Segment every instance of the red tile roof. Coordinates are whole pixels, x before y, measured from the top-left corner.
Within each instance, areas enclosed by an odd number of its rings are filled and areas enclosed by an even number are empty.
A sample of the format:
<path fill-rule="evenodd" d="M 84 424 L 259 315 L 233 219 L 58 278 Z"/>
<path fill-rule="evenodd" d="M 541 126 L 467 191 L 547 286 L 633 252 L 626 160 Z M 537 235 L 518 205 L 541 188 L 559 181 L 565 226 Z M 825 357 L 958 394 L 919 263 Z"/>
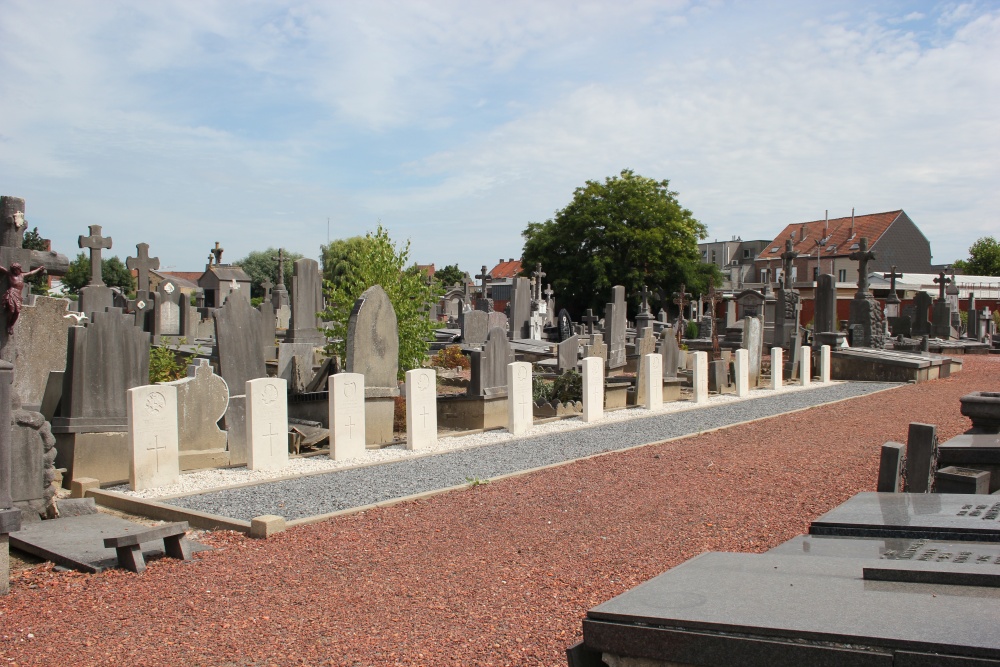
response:
<path fill-rule="evenodd" d="M 504 262 L 500 262 L 489 272 L 493 280 L 498 280 L 517 277 L 520 274 L 522 267 L 520 260 L 511 260 Z"/>
<path fill-rule="evenodd" d="M 853 227 L 851 216 L 829 220 L 828 224 L 823 220 L 790 224 L 758 255 L 757 260 L 772 259 L 785 250 L 785 244 L 788 239 L 793 239 L 793 249 L 804 254 L 815 252 L 815 240 L 827 237 L 823 252 L 824 257 L 848 255 L 855 250 L 850 247 L 859 242 L 862 237 L 868 238 L 869 248 L 874 247 L 879 239 L 896 219 L 903 214 L 902 209 L 888 212 L 853 216 Z M 775 247 L 779 248 L 776 254 L 770 251 Z"/>

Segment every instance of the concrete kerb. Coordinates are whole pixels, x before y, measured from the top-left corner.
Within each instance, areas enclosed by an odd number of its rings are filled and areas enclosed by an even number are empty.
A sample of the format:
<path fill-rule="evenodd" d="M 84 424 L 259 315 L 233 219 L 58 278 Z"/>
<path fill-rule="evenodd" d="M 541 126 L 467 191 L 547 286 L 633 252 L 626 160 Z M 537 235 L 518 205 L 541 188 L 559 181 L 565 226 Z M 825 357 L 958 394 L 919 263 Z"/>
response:
<path fill-rule="evenodd" d="M 218 528 L 233 530 L 249 534 L 250 522 L 228 518 L 132 497 L 109 491 L 89 491 L 87 495 L 93 495 L 98 503 L 120 510 L 148 516 L 144 511 L 134 511 L 127 506 L 133 502 L 136 510 L 144 506 L 150 506 L 158 511 L 162 508 L 168 516 L 152 516 L 151 518 L 170 520 L 188 520 L 193 527 L 212 529 L 212 522 Z M 660 445 L 701 435 L 839 403 L 868 397 L 908 385 L 900 384 L 863 395 L 848 397 L 772 415 L 712 428 L 659 441 L 638 444 L 629 447 L 616 449 L 514 472 L 487 479 L 486 482 L 495 482 L 530 474 L 587 460 L 650 446 Z M 472 488 L 467 483 L 412 494 L 379 502 L 288 521 L 286 529 L 308 525 L 377 509 L 390 507 L 402 503 L 424 499 L 438 495 Z M 101 501 L 108 496 L 115 502 L 129 501 L 118 507 Z M 239 484 L 229 488 L 257 485 L 258 483 Z M 382 464 L 373 462 L 356 468 Z"/>
<path fill-rule="evenodd" d="M 249 534 L 251 526 L 250 522 L 183 508 L 147 499 L 141 499 L 108 490 L 91 489 L 86 492 L 86 497 L 92 497 L 99 505 L 120 511 L 164 521 L 187 521 L 191 527 L 209 530 L 232 530 Z"/>

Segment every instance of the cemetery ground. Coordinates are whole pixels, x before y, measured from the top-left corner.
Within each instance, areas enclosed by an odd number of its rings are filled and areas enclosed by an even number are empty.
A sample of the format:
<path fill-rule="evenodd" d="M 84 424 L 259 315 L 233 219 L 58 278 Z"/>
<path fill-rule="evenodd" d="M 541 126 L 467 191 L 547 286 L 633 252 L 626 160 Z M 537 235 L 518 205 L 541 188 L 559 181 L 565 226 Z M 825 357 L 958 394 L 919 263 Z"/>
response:
<path fill-rule="evenodd" d="M 578 639 L 585 611 L 704 551 L 762 552 L 806 530 L 810 521 L 859 492 L 875 490 L 880 444 L 892 440 L 904 442 L 910 421 L 936 424 L 941 441 L 963 432 L 970 422 L 959 413 L 959 398 L 969 392 L 1000 390 L 1000 357 L 966 355 L 962 372 L 949 378 L 912 385 L 667 442 L 593 457 L 527 474 L 293 529 L 261 541 L 223 530 L 199 537 L 215 549 L 186 562 L 166 558 L 152 562 L 142 576 L 116 569 L 97 575 L 54 571 L 48 564 L 22 569 L 13 576 L 10 596 L 0 599 L 0 656 L 7 665 L 203 665 L 566 665 L 564 649 Z"/>

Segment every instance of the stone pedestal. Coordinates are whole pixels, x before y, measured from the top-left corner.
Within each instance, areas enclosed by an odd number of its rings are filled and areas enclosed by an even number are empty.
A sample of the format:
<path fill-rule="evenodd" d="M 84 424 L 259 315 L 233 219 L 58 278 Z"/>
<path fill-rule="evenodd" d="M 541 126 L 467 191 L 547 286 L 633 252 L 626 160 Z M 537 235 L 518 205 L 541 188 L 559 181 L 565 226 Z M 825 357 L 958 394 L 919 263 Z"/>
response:
<path fill-rule="evenodd" d="M 852 343 L 852 347 L 864 347 L 878 349 L 885 349 L 885 318 L 880 305 L 869 293 L 863 298 L 855 297 L 850 303 L 849 327 L 861 327 L 862 335 L 860 341 L 856 335 Z"/>
<path fill-rule="evenodd" d="M 778 390 L 782 388 L 783 382 L 783 351 L 781 347 L 773 347 L 771 351 L 771 390 Z"/>
<path fill-rule="evenodd" d="M 800 357 L 800 375 L 802 387 L 811 384 L 812 379 L 811 348 L 807 346 L 802 346 Z"/>
<path fill-rule="evenodd" d="M 707 353 L 703 352 L 695 352 L 692 354 L 693 360 L 692 364 L 693 376 L 693 399 L 695 403 L 705 403 L 708 399 L 709 388 L 708 369 L 708 360 Z"/>
<path fill-rule="evenodd" d="M 749 393 L 749 352 L 744 349 L 737 349 L 734 354 L 735 393 L 737 397 L 746 397 Z"/>
<path fill-rule="evenodd" d="M 583 404 L 582 421 L 590 423 L 599 420 L 603 417 L 604 401 L 604 385 L 603 360 L 599 357 L 587 357 L 582 360 Z"/>

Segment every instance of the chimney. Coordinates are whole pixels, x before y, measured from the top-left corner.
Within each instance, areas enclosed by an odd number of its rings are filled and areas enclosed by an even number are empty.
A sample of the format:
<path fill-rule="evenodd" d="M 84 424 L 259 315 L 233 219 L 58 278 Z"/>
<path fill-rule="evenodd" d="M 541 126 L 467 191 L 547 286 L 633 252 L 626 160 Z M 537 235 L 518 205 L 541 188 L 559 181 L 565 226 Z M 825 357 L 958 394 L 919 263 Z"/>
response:
<path fill-rule="evenodd" d="M 806 226 L 804 222 L 801 226 L 800 240 L 804 240 L 806 237 Z"/>
<path fill-rule="evenodd" d="M 500 264 L 504 263 L 504 261 L 502 257 L 500 259 L 499 257 L 498 263 Z"/>
<path fill-rule="evenodd" d="M 512 262 L 511 263 L 515 261 L 515 259 L 514 258 L 510 258 L 508 261 L 508 262 Z"/>

